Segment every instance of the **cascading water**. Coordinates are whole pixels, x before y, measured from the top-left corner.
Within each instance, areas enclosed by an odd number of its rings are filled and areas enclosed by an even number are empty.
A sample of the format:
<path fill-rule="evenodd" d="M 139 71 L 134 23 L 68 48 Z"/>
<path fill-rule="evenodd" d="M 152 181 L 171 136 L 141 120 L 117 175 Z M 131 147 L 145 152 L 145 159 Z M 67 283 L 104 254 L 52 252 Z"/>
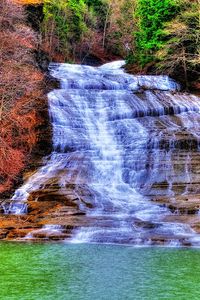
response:
<path fill-rule="evenodd" d="M 52 76 L 60 80 L 62 88 L 49 93 L 49 108 L 53 130 L 53 151 L 50 157 L 45 159 L 45 165 L 38 170 L 23 186 L 16 191 L 11 204 L 7 212 L 17 214 L 25 213 L 29 195 L 36 190 L 42 190 L 46 183 L 56 178 L 57 185 L 60 193 L 64 194 L 69 183 L 75 186 L 86 186 L 91 193 L 90 205 L 81 200 L 79 209 L 87 213 L 87 217 L 91 219 L 90 226 L 82 226 L 74 232 L 71 242 L 131 243 L 136 245 L 151 244 L 153 239 L 159 236 L 167 243 L 173 245 L 190 241 L 194 244 L 200 244 L 200 239 L 188 225 L 164 221 L 164 217 L 171 214 L 167 207 L 150 202 L 152 196 L 171 196 L 197 192 L 199 176 L 192 169 L 192 160 L 194 155 L 199 156 L 200 124 L 200 103 L 198 97 L 174 92 L 180 87 L 167 76 L 134 76 L 125 74 L 121 66 L 125 63 L 121 61 L 95 68 L 87 66 L 63 64 L 51 64 L 50 69 Z M 78 200 L 83 197 L 77 193 Z M 179 164 L 175 165 L 178 158 Z"/>

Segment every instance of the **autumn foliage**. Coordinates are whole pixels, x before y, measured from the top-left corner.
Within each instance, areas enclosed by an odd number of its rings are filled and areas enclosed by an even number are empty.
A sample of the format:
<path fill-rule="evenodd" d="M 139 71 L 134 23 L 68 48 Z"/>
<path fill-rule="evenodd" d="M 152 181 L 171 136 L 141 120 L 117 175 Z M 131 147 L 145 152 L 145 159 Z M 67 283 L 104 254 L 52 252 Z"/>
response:
<path fill-rule="evenodd" d="M 35 5 L 39 4 L 43 2 L 43 0 L 13 0 L 14 3 L 18 4 L 27 5 L 31 5 L 29 4 L 33 5 L 31 4 Z"/>
<path fill-rule="evenodd" d="M 1 0 L 0 7 L 0 62 L 1 66 L 0 79 L 0 193 L 9 189 L 20 172 L 25 166 L 28 156 L 32 150 L 37 141 L 38 137 L 36 129 L 40 120 L 37 111 L 36 106 L 40 102 L 43 95 L 42 86 L 43 74 L 39 71 L 34 62 L 33 50 L 37 48 L 37 36 L 26 24 L 23 6 L 11 0 Z"/>

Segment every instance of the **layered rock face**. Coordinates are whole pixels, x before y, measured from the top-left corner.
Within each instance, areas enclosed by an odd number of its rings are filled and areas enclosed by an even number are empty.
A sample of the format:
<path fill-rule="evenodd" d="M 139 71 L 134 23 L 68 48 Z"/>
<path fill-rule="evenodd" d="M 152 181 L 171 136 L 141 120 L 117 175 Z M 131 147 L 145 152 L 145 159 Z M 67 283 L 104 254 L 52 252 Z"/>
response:
<path fill-rule="evenodd" d="M 199 165 L 200 103 L 198 97 L 177 92 L 179 86 L 166 76 L 134 76 L 126 74 L 119 68 L 124 62 L 118 62 L 97 68 L 79 65 L 57 64 L 51 65 L 51 74 L 61 82 L 61 88 L 49 93 L 49 110 L 52 122 L 53 134 L 53 151 L 50 156 L 45 158 L 40 168 L 26 180 L 25 184 L 15 192 L 11 202 L 3 206 L 5 212 L 10 215 L 1 217 L 2 231 L 2 238 L 7 239 L 38 240 L 67 240 L 73 242 L 93 242 L 159 245 L 199 245 L 200 241 L 199 237 L 192 228 L 198 229 L 200 219 L 198 215 L 199 207 Z"/>

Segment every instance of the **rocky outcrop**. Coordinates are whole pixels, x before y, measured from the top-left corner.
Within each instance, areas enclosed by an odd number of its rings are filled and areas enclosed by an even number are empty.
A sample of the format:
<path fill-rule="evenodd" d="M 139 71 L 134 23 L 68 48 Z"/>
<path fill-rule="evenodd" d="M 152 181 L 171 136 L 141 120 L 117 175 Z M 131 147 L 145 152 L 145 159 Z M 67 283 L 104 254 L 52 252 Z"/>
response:
<path fill-rule="evenodd" d="M 199 138 L 199 102 L 196 96 L 162 90 L 171 87 L 174 91 L 174 83 L 162 77 L 147 78 L 148 85 L 152 82 L 156 90 L 133 91 L 129 87 L 138 80 L 138 76 L 130 77 L 114 67 L 118 63 L 95 68 L 77 65 L 55 64 L 51 66 L 54 76 L 61 79 L 62 89 L 55 90 L 49 94 L 49 108 L 52 117 L 53 137 L 53 150 L 49 158 L 48 156 L 43 167 L 39 160 L 37 172 L 28 172 L 24 178 L 26 183 L 16 191 L 12 203 L 14 209 L 7 209 L 8 212 L 24 213 L 24 203 L 28 206 L 26 214 L 15 217 L 7 216 L 7 220 L 12 224 L 2 228 L 2 239 L 30 241 L 75 239 L 79 237 L 78 241 L 105 242 L 147 245 L 168 245 L 172 243 L 187 246 L 193 243 L 192 239 L 197 238 L 192 228 L 198 232 L 200 219 L 198 215 L 199 207 Z M 2 207 L 9 207 L 8 203 L 2 203 Z M 144 82 L 147 77 L 143 76 L 139 79 Z M 157 90 L 160 85 L 162 91 Z M 16 224 L 13 228 L 13 219 Z"/>
<path fill-rule="evenodd" d="M 83 186 L 76 187 L 70 184 L 66 187 L 67 193 L 63 194 L 59 192 L 56 184 L 48 183 L 45 189 L 36 191 L 30 194 L 28 202 L 28 210 L 27 214 L 17 216 L 0 214 L 0 239 L 7 240 L 30 240 L 34 241 L 45 240 L 62 240 L 70 237 L 72 231 L 76 228 L 82 226 L 89 226 L 90 222 L 86 216 L 84 210 L 80 209 L 81 205 L 84 206 L 91 207 L 91 203 L 86 201 L 84 195 L 88 193 L 87 188 Z M 2 200 L 1 206 L 3 207 L 9 203 Z M 77 189 L 79 189 L 79 195 L 83 194 L 83 197 L 77 197 Z"/>

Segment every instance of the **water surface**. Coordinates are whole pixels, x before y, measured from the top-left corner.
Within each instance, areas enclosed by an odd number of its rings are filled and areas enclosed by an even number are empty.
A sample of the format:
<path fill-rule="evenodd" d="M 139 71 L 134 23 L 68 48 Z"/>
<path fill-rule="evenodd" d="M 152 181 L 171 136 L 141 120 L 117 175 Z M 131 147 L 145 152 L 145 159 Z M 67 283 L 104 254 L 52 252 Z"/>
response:
<path fill-rule="evenodd" d="M 0 246 L 0 299 L 7 300 L 44 300 L 49 299 L 66 300 L 106 300 L 110 299 L 115 300 L 145 300 L 170 299 L 191 300 L 199 299 L 200 291 L 200 249 L 168 248 L 138 248 L 121 246 L 81 244 L 76 245 L 62 244 L 28 244 L 2 243 Z"/>

